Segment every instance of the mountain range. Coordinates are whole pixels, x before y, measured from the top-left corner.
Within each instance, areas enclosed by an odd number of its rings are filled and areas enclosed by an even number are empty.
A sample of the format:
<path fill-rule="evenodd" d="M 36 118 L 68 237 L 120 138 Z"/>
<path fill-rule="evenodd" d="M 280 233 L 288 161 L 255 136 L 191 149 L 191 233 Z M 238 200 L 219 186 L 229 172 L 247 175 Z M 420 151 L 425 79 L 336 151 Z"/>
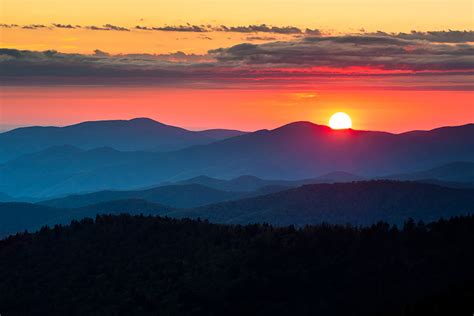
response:
<path fill-rule="evenodd" d="M 87 217 L 93 217 L 97 214 L 119 214 L 123 213 L 167 216 L 177 218 L 201 218 L 217 223 L 236 224 L 267 223 L 279 226 L 293 225 L 302 226 L 323 223 L 362 225 L 370 225 L 379 221 L 385 221 L 392 224 L 402 224 L 408 218 L 427 222 L 450 217 L 474 213 L 474 189 L 453 189 L 425 183 L 378 180 L 360 182 L 306 185 L 270 193 L 263 193 L 252 196 L 241 193 L 240 197 L 231 193 L 225 196 L 220 192 L 223 202 L 188 208 L 171 207 L 155 201 L 164 202 L 166 198 L 174 204 L 181 195 L 188 205 L 197 202 L 202 204 L 207 197 L 210 203 L 218 199 L 219 195 L 207 196 L 201 192 L 211 192 L 209 188 L 184 188 L 183 194 L 155 195 L 149 192 L 133 195 L 129 192 L 122 195 L 111 196 L 103 193 L 93 196 L 80 196 L 42 202 L 38 204 L 24 203 L 0 203 L 0 235 L 6 235 L 25 230 L 36 230 L 44 225 L 67 224 L 72 220 Z M 193 197 L 192 190 L 198 195 Z"/>
<path fill-rule="evenodd" d="M 397 178 L 392 175 L 406 175 L 458 161 L 474 162 L 474 124 L 454 127 L 445 127 L 427 131 L 416 131 L 400 134 L 380 132 L 349 130 L 333 130 L 327 127 L 307 122 L 296 122 L 271 130 L 262 130 L 215 141 L 207 144 L 195 145 L 178 150 L 164 152 L 146 151 L 125 151 L 109 147 L 82 149 L 71 144 L 49 147 L 41 151 L 23 155 L 0 165 L 0 192 L 13 196 L 28 196 L 36 198 L 44 198 L 77 193 L 104 190 L 128 190 L 154 186 L 163 183 L 176 183 L 190 178 L 202 176 L 229 180 L 246 174 L 264 179 L 293 180 L 314 178 L 319 175 L 336 172 L 357 175 L 358 180 L 380 177 Z M 437 180 L 458 182 L 462 176 L 471 174 L 464 169 L 472 169 L 472 165 L 468 163 L 454 167 L 465 171 L 457 171 L 458 177 L 452 177 L 448 180 L 437 178 L 444 173 L 430 172 Z M 128 124 L 139 124 L 149 125 L 150 121 L 141 119 Z M 122 137 L 132 142 L 137 136 Z M 432 175 L 418 174 L 416 178 L 424 178 Z M 18 141 L 23 146 L 27 146 L 29 141 Z M 97 121 L 96 125 L 107 124 Z"/>
<path fill-rule="evenodd" d="M 447 182 L 456 183 L 474 183 L 474 162 L 454 162 L 447 164 L 443 165 L 427 170 L 411 173 L 399 174 L 392 175 L 384 177 L 386 179 L 409 180 L 427 180 L 431 179 L 440 180 Z"/>
<path fill-rule="evenodd" d="M 137 199 L 142 199 L 151 202 L 179 208 L 187 208 L 231 200 L 239 199 L 256 195 L 260 195 L 256 192 L 236 192 L 224 191 L 197 184 L 184 184 L 180 185 L 166 185 L 144 190 L 120 191 L 102 191 L 80 195 L 73 195 L 39 202 L 39 204 L 48 206 L 64 208 L 78 208 L 103 202 L 107 202 L 116 200 Z"/>
<path fill-rule="evenodd" d="M 427 222 L 459 215 L 472 214 L 474 210 L 474 189 L 457 189 L 443 187 L 436 185 L 414 182 L 404 182 L 385 180 L 345 183 L 307 185 L 261 196 L 209 205 L 188 210 L 176 210 L 166 215 L 181 218 L 202 218 L 218 223 L 234 224 L 267 223 L 279 226 L 295 225 L 300 226 L 318 224 L 325 222 L 336 224 L 369 225 L 381 221 L 400 225 L 408 218 Z"/>
<path fill-rule="evenodd" d="M 99 147 L 110 147 L 118 150 L 127 151 L 147 150 L 152 151 L 165 151 L 181 149 L 193 145 L 210 143 L 217 140 L 244 134 L 244 132 L 235 130 L 217 129 L 198 131 L 192 131 L 182 128 L 168 125 L 146 118 L 137 118 L 129 120 L 90 121 L 63 127 L 39 127 L 41 126 L 19 128 L 0 134 L 0 162 L 4 162 L 28 153 L 33 153 L 54 146 L 69 145 L 83 149 L 91 149 Z"/>

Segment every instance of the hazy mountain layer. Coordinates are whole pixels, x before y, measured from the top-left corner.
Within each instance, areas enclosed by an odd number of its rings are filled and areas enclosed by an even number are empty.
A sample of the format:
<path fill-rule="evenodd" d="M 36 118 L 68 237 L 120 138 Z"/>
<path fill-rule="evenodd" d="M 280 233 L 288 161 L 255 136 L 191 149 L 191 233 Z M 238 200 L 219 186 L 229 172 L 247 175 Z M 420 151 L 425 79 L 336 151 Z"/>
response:
<path fill-rule="evenodd" d="M 306 122 L 297 122 L 270 131 L 266 130 L 254 132 L 205 145 L 194 146 L 177 151 L 164 153 L 136 152 L 123 152 L 107 148 L 101 148 L 86 151 L 69 146 L 53 147 L 38 153 L 23 156 L 0 166 L 0 191 L 13 196 L 44 197 L 109 189 L 130 189 L 156 185 L 163 181 L 174 182 L 202 175 L 210 177 L 228 179 L 246 175 L 250 175 L 265 179 L 305 179 L 336 171 L 342 171 L 368 178 L 391 174 L 416 172 L 456 161 L 474 161 L 474 124 L 401 134 L 348 130 L 335 130 Z"/>
<path fill-rule="evenodd" d="M 130 120 L 96 121 L 86 122 L 64 127 L 30 127 L 20 128 L 0 134 L 0 162 L 15 158 L 23 154 L 36 152 L 52 146 L 69 145 L 85 149 L 90 149 L 98 147 L 109 147 L 119 150 L 130 151 L 139 150 L 162 151 L 174 150 L 194 145 L 207 143 L 243 134 L 241 131 L 220 129 L 197 131 L 191 131 L 181 128 L 164 124 L 147 118 L 139 118 Z"/>
<path fill-rule="evenodd" d="M 77 208 L 69 208 L 73 206 L 80 206 L 92 201 L 91 196 L 81 196 L 46 202 L 48 204 L 58 206 L 63 205 L 63 209 L 43 205 L 23 203 L 0 203 L 0 234 L 14 233 L 26 229 L 37 229 L 46 224 L 67 223 L 73 219 L 78 219 L 88 216 L 93 217 L 97 214 L 118 214 L 123 213 L 153 215 L 163 215 L 180 218 L 199 218 L 218 223 L 244 224 L 249 223 L 268 223 L 279 226 L 290 225 L 301 226 L 325 222 L 338 224 L 369 225 L 382 220 L 394 224 L 400 224 L 410 217 L 416 220 L 430 221 L 449 217 L 474 213 L 474 189 L 458 189 L 441 187 L 436 185 L 413 182 L 381 181 L 307 185 L 274 193 L 187 209 L 180 209 L 155 203 L 141 199 L 137 199 L 125 192 L 122 200 L 113 200 Z M 165 196 L 158 196 L 154 199 L 163 201 L 174 194 L 169 194 Z M 183 194 L 183 199 L 190 198 Z M 213 190 L 206 188 L 203 192 Z M 178 190 L 175 196 L 180 196 Z M 146 194 L 140 196 L 146 199 Z"/>

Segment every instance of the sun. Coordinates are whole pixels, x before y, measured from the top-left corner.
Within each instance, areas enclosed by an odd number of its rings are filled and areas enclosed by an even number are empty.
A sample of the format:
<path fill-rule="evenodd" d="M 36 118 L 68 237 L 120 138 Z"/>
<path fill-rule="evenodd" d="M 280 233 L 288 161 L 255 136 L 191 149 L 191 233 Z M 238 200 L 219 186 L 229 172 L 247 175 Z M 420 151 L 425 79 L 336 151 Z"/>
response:
<path fill-rule="evenodd" d="M 333 129 L 348 129 L 352 127 L 352 121 L 350 117 L 350 116 L 343 112 L 339 112 L 332 115 L 329 121 L 329 126 Z"/>

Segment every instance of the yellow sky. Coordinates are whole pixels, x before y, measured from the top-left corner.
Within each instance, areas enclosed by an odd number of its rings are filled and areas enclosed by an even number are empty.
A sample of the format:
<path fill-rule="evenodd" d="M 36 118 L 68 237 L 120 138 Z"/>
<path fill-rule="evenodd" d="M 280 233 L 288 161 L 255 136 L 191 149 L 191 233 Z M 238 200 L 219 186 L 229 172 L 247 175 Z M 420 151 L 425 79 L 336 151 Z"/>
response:
<path fill-rule="evenodd" d="M 0 46 L 4 48 L 10 48 L 42 51 L 52 49 L 66 53 L 76 53 L 89 54 L 98 49 L 112 54 L 129 53 L 139 53 L 162 54 L 179 51 L 187 53 L 204 54 L 211 49 L 230 46 L 247 41 L 248 37 L 255 37 L 259 35 L 264 39 L 291 39 L 293 36 L 270 34 L 250 34 L 215 32 L 209 33 L 171 32 L 133 30 L 129 32 L 107 31 L 95 31 L 84 29 L 39 29 L 33 30 L 17 28 L 10 29 L 0 28 Z M 265 41 L 255 41 L 260 43 Z"/>
<path fill-rule="evenodd" d="M 2 23 L 53 23 L 101 24 L 110 23 L 133 25 L 140 23 L 156 24 L 193 23 L 243 24 L 256 23 L 264 23 L 278 25 L 294 25 L 302 27 L 316 27 L 346 31 L 363 27 L 369 30 L 382 29 L 386 31 L 399 31 L 439 29 L 470 29 L 473 25 L 473 0 L 295 0 L 143 0 L 42 0 L 2 0 Z"/>
<path fill-rule="evenodd" d="M 317 28 L 330 33 L 349 33 L 358 32 L 362 28 L 368 31 L 382 30 L 388 32 L 399 32 L 455 29 L 460 30 L 470 30 L 474 27 L 473 9 L 474 0 L 261 0 L 132 0 L 60 0 L 0 0 L 0 23 L 25 25 L 30 24 L 44 24 L 49 26 L 53 23 L 103 26 L 108 23 L 131 28 L 137 25 L 155 26 L 187 24 L 205 24 L 233 26 L 255 24 L 265 24 L 279 26 L 295 26 L 301 28 Z M 248 41 L 249 34 L 214 32 L 205 34 L 177 32 L 151 32 L 135 30 L 130 32 L 53 29 L 24 30 L 20 28 L 7 29 L 0 28 L 0 47 L 36 50 L 54 49 L 63 52 L 91 53 L 95 48 L 112 53 L 166 53 L 178 51 L 202 54 L 211 49 L 229 46 Z M 290 39 L 292 37 L 272 34 L 250 34 L 280 40 Z"/>

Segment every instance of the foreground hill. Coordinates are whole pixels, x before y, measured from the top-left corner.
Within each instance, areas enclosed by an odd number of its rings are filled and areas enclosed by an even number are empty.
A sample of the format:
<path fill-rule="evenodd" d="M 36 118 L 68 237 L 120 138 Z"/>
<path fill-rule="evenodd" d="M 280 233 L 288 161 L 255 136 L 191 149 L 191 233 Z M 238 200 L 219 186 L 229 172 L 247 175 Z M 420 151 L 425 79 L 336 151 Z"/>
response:
<path fill-rule="evenodd" d="M 162 182 L 175 182 L 202 175 L 216 178 L 229 179 L 245 175 L 251 175 L 265 179 L 305 179 L 339 170 L 369 178 L 389 174 L 413 172 L 456 161 L 474 161 L 474 124 L 436 129 L 431 131 L 396 134 L 377 132 L 349 130 L 336 130 L 306 122 L 297 122 L 272 130 L 264 130 L 229 138 L 224 140 L 166 153 L 124 152 L 104 148 L 74 153 L 70 147 L 58 148 L 18 158 L 0 166 L 0 191 L 13 196 L 44 197 L 110 189 L 126 190 L 155 185 Z"/>
<path fill-rule="evenodd" d="M 349 223 L 355 225 L 367 225 L 381 220 L 396 224 L 400 224 L 409 217 L 419 220 L 430 221 L 445 217 L 474 213 L 474 189 L 458 189 L 442 187 L 430 184 L 412 182 L 382 181 L 308 185 L 271 194 L 251 198 L 205 206 L 191 210 L 182 210 L 167 214 L 174 217 L 204 218 L 212 222 L 241 224 L 250 223 L 269 223 L 275 225 L 304 225 L 324 222 L 344 224 Z"/>
<path fill-rule="evenodd" d="M 97 147 L 109 147 L 120 150 L 154 150 L 159 151 L 174 150 L 193 145 L 209 143 L 218 140 L 243 134 L 241 131 L 219 129 L 199 131 L 191 131 L 181 128 L 164 124 L 147 118 L 138 118 L 129 120 L 93 121 L 62 127 L 32 127 L 20 128 L 0 134 L 0 162 L 15 158 L 23 154 L 36 152 L 52 146 L 69 145 L 85 149 L 91 149 Z"/>
<path fill-rule="evenodd" d="M 307 227 L 301 230 L 258 225 L 244 226 L 213 225 L 205 222 L 122 215 L 118 217 L 104 216 L 73 223 L 69 226 L 42 230 L 34 234 L 22 234 L 0 241 L 0 306 L 6 315 L 225 315 L 471 315 L 474 296 L 474 251 L 474 217 L 466 217 L 437 222 L 426 225 L 408 221 L 401 231 L 383 223 L 364 229 L 328 225 Z"/>

